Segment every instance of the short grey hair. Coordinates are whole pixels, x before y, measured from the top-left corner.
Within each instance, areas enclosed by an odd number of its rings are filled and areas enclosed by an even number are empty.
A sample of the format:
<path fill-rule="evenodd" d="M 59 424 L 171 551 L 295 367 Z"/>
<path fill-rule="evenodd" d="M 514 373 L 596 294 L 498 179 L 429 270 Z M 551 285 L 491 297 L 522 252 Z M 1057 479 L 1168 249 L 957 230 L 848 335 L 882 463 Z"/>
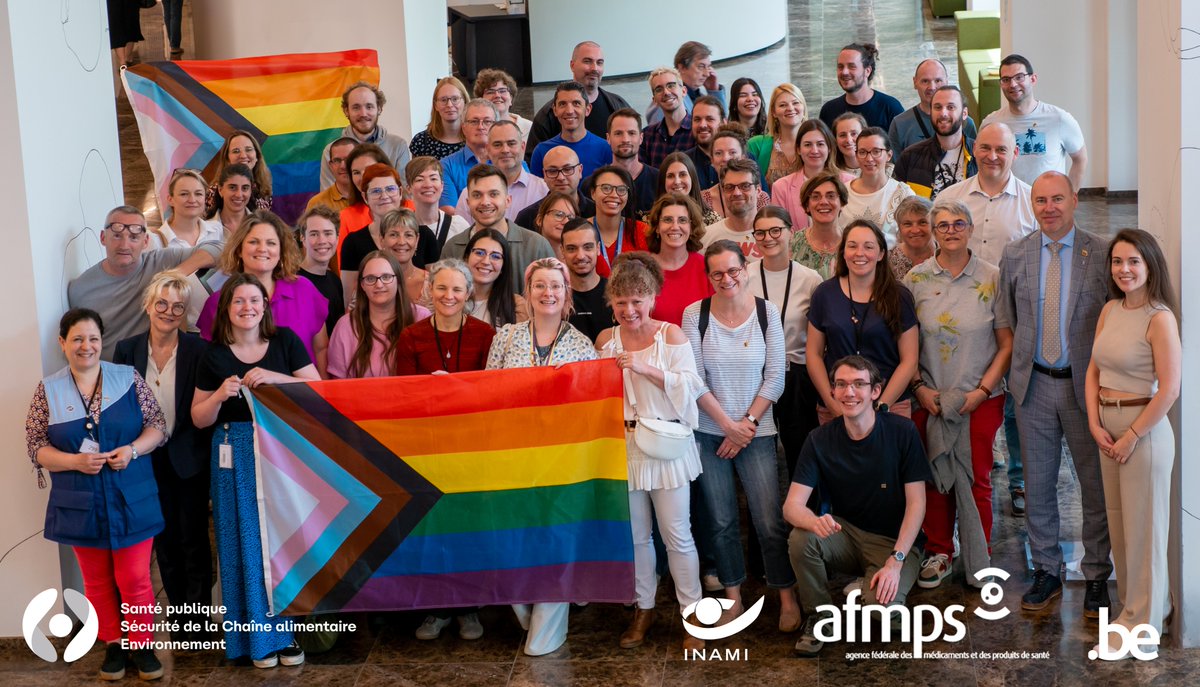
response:
<path fill-rule="evenodd" d="M 438 273 L 445 270 L 452 270 L 458 272 L 464 277 L 468 291 L 468 298 L 473 294 L 473 278 L 470 269 L 463 260 L 455 258 L 447 258 L 427 266 L 427 273 L 425 289 L 427 294 L 431 295 L 432 291 L 432 287 Z"/>
<path fill-rule="evenodd" d="M 494 103 L 484 98 L 473 98 L 468 102 L 463 111 L 465 113 L 467 109 L 485 107 L 491 111 L 493 115 L 493 119 L 499 119 L 499 114 Z"/>
<path fill-rule="evenodd" d="M 929 213 L 930 223 L 932 225 L 938 212 L 947 212 L 953 215 L 966 220 L 970 226 L 973 226 L 973 219 L 969 207 L 964 203 L 958 200 L 948 199 L 937 199 Z"/>
<path fill-rule="evenodd" d="M 104 227 L 111 223 L 113 216 L 117 214 L 131 214 L 141 216 L 144 223 L 145 219 L 143 211 L 139 208 L 129 205 L 121 205 L 112 209 L 106 214 L 104 222 Z"/>

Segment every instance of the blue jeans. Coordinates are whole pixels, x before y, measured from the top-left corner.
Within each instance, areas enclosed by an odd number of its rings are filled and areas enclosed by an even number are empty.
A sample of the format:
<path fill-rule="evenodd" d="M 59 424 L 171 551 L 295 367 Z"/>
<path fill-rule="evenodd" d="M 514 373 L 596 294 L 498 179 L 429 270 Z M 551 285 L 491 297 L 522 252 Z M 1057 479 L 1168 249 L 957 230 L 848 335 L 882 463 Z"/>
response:
<path fill-rule="evenodd" d="M 1004 408 L 1004 420 L 1003 425 L 1008 452 L 1008 459 L 1007 470 L 1010 494 L 1017 489 L 1024 489 L 1024 477 L 1020 438 L 1016 422 L 1014 394 L 1007 393 Z"/>
<path fill-rule="evenodd" d="M 183 0 L 163 0 L 163 4 L 164 23 L 167 31 L 170 47 L 178 50 L 181 46 L 181 31 L 182 11 Z"/>
<path fill-rule="evenodd" d="M 717 458 L 716 451 L 725 437 L 696 431 L 695 435 L 704 471 L 698 479 L 707 508 L 718 577 L 725 587 L 741 586 L 746 577 L 739 523 L 737 496 L 734 481 L 735 469 L 745 492 L 752 523 L 760 541 L 767 584 L 773 588 L 785 588 L 794 585 L 796 580 L 789 559 L 787 547 L 787 525 L 783 519 L 776 461 L 776 436 L 756 437 L 731 460 Z"/>

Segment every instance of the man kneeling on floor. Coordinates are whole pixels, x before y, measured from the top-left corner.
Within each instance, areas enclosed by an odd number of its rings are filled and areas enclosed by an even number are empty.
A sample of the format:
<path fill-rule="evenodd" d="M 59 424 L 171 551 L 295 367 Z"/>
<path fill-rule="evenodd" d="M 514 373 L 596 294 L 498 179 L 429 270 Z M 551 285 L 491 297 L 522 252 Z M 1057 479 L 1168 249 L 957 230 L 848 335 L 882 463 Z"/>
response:
<path fill-rule="evenodd" d="M 910 419 L 874 409 L 882 390 L 882 381 L 875 365 L 861 356 L 846 356 L 830 367 L 830 383 L 838 417 L 810 433 L 799 457 L 783 510 L 786 520 L 795 527 L 789 538 L 789 553 L 806 622 L 795 649 L 802 656 L 815 656 L 824 647 L 814 628 L 824 616 L 816 609 L 833 602 L 828 586 L 830 570 L 864 576 L 846 590 L 861 589 L 861 605 L 902 605 L 919 572 L 921 544 L 918 540 L 925 511 L 925 482 L 932 477 L 917 430 Z M 806 505 L 818 484 L 823 514 L 818 515 Z M 890 613 L 894 638 L 902 615 Z M 857 622 L 859 618 L 846 618 L 846 622 Z"/>

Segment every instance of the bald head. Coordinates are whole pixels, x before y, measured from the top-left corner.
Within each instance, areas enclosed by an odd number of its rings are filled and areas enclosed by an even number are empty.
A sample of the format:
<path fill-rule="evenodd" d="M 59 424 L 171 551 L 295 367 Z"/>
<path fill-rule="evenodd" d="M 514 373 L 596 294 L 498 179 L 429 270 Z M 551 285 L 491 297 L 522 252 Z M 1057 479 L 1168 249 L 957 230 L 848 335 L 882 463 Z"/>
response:
<path fill-rule="evenodd" d="M 602 47 L 592 41 L 583 41 L 576 45 L 573 51 L 569 65 L 574 81 L 582 83 L 591 95 L 600 84 L 604 71 L 605 59 Z"/>
<path fill-rule="evenodd" d="M 929 112 L 933 96 L 936 90 L 948 82 L 947 70 L 940 60 L 934 59 L 926 59 L 917 66 L 913 79 L 913 85 L 918 94 L 922 111 Z"/>
<path fill-rule="evenodd" d="M 1006 123 L 990 123 L 982 128 L 979 132 L 974 145 L 974 153 L 978 167 L 981 183 L 992 187 L 986 190 L 997 192 L 1000 185 L 1007 184 L 1010 177 L 1012 166 L 1019 153 L 1013 132 Z"/>
<path fill-rule="evenodd" d="M 582 169 L 577 154 L 569 147 L 560 145 L 553 148 L 546 153 L 543 159 L 543 170 L 544 178 L 550 189 L 574 195 L 582 178 Z M 569 169 L 570 173 L 562 173 Z"/>
<path fill-rule="evenodd" d="M 1073 217 L 1077 202 L 1077 197 L 1069 177 L 1061 172 L 1049 171 L 1038 176 L 1032 185 L 1031 196 L 1033 210 L 1041 230 L 1052 240 L 1059 240 L 1067 234 L 1073 226 Z"/>

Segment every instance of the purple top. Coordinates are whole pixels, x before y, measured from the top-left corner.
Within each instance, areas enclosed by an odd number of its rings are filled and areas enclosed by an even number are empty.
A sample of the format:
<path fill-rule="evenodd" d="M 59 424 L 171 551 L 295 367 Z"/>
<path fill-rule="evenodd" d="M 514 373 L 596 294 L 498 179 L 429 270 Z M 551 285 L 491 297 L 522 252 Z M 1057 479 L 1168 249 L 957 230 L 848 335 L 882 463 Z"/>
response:
<path fill-rule="evenodd" d="M 323 330 L 328 313 L 328 301 L 308 279 L 294 278 L 290 280 L 280 279 L 275 281 L 275 288 L 269 304 L 276 325 L 287 327 L 298 335 L 311 359 L 316 360 L 313 345 L 314 337 Z M 197 321 L 197 326 L 203 338 L 211 342 L 214 320 L 220 295 L 220 291 L 212 293 L 206 302 Z"/>

